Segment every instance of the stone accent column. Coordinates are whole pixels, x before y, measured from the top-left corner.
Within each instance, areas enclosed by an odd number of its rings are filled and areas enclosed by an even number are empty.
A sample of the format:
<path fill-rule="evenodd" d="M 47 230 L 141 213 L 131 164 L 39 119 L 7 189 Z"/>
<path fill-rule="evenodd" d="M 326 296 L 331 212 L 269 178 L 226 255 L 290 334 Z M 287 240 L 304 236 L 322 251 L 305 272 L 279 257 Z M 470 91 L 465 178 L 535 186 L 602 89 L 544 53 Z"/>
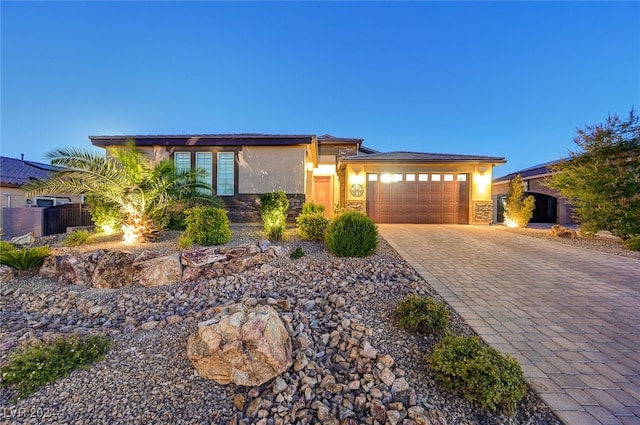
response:
<path fill-rule="evenodd" d="M 492 221 L 493 213 L 493 202 L 478 202 L 474 204 L 474 215 L 473 221 L 477 223 L 489 223 Z"/>

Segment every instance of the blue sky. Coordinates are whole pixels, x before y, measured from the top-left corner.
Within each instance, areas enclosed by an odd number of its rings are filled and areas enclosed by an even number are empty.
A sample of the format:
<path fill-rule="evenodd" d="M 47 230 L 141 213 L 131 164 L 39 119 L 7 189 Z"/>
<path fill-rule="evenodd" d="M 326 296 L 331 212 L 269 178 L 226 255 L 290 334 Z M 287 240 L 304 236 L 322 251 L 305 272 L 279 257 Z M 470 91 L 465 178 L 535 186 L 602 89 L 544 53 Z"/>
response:
<path fill-rule="evenodd" d="M 237 133 L 324 134 L 365 139 L 365 145 L 383 151 L 399 150 L 505 156 L 509 163 L 496 169 L 495 176 L 566 156 L 577 127 L 603 122 L 610 113 L 626 117 L 631 107 L 640 108 L 640 2 L 374 2 L 19 2 L 1 1 L 1 155 L 42 161 L 50 149 L 74 146 L 91 148 L 87 135 Z"/>

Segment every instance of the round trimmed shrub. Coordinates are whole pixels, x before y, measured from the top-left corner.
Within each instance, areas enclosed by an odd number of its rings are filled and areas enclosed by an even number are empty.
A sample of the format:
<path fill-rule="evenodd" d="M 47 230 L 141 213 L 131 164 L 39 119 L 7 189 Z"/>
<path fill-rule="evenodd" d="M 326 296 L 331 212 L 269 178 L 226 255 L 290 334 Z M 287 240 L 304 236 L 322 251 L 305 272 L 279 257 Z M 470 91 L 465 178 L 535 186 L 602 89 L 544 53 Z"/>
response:
<path fill-rule="evenodd" d="M 504 355 L 495 349 L 481 343 L 477 337 L 462 337 L 446 336 L 435 347 L 432 353 L 426 357 L 434 371 L 437 379 L 449 390 L 461 392 L 466 399 L 479 403 L 482 408 L 490 410 L 502 409 L 511 415 L 515 410 L 517 404 L 525 394 L 526 386 L 522 369 L 517 360 L 508 354 Z"/>
<path fill-rule="evenodd" d="M 229 221 L 226 210 L 214 207 L 200 207 L 188 208 L 185 212 L 185 218 L 186 228 L 180 239 L 180 245 L 184 247 L 194 244 L 205 246 L 217 245 L 224 244 L 230 241 L 232 234 L 229 225 Z"/>
<path fill-rule="evenodd" d="M 372 254 L 378 246 L 378 232 L 377 227 L 371 218 L 364 214 L 356 211 L 349 211 L 339 215 L 330 221 L 326 233 L 326 241 L 328 249 L 335 255 L 339 257 L 364 257 Z"/>
<path fill-rule="evenodd" d="M 413 332 L 428 333 L 445 331 L 448 325 L 449 314 L 444 303 L 436 301 L 429 297 L 420 297 L 414 294 L 411 294 L 399 302 L 394 312 L 394 314 L 399 326 Z"/>

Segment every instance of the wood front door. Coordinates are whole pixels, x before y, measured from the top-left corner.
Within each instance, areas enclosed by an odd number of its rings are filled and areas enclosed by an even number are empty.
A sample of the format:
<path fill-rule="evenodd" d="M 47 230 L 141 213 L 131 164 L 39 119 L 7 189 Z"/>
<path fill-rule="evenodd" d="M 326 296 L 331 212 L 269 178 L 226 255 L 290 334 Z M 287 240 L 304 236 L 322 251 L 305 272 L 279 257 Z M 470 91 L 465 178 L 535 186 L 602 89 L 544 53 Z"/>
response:
<path fill-rule="evenodd" d="M 313 187 L 313 201 L 318 204 L 325 206 L 325 216 L 328 217 L 331 215 L 333 202 L 333 194 L 331 180 L 331 176 L 314 176 L 313 179 L 314 184 Z"/>

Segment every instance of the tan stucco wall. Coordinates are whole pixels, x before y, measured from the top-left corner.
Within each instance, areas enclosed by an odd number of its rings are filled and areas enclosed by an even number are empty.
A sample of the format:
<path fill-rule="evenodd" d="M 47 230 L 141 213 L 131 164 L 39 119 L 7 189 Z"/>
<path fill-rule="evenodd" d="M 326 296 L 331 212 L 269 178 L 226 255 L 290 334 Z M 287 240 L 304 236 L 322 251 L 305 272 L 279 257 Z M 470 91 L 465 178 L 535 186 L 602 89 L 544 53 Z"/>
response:
<path fill-rule="evenodd" d="M 305 160 L 307 147 L 303 146 L 288 146 L 266 147 L 244 146 L 238 154 L 238 194 L 260 194 L 278 190 L 282 190 L 290 194 L 305 194 Z"/>
<path fill-rule="evenodd" d="M 347 205 L 362 205 L 362 210 L 366 212 L 367 173 L 388 173 L 392 174 L 397 173 L 447 173 L 468 174 L 469 188 L 469 224 L 488 224 L 491 220 L 476 221 L 473 214 L 480 205 L 486 207 L 492 203 L 491 196 L 492 164 L 458 164 L 454 163 L 440 164 L 409 164 L 405 165 L 391 164 L 357 164 L 349 163 L 346 167 L 346 182 L 345 186 Z M 361 183 L 365 191 L 361 197 L 355 197 L 351 195 L 350 188 L 353 182 Z"/>

